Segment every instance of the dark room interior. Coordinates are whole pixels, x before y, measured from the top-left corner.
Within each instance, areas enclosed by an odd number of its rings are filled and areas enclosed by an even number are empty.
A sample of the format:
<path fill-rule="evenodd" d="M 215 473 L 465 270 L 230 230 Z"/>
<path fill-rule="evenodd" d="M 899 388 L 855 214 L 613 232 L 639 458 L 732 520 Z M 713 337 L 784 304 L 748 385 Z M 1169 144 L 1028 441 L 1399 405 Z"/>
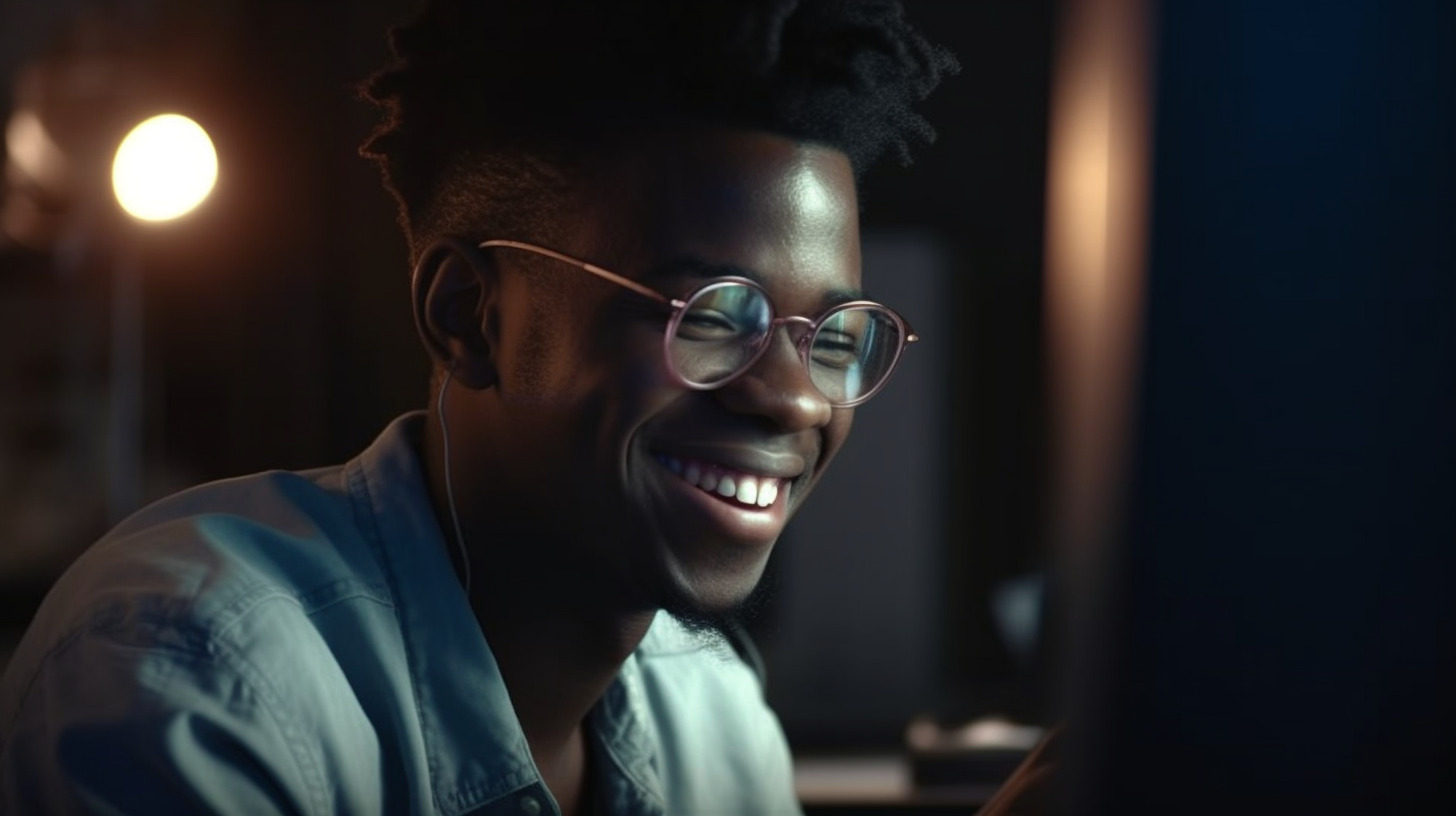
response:
<path fill-rule="evenodd" d="M 1324 4 L 1086 0 L 903 0 L 909 16 L 956 55 L 962 67 L 923 106 L 939 137 L 907 167 L 881 164 L 862 181 L 864 279 L 875 296 L 900 304 L 924 340 L 907 353 L 894 390 L 861 410 L 842 459 L 778 546 L 750 630 L 766 662 L 766 692 L 799 762 L 799 791 L 808 813 L 975 812 L 1043 733 L 1068 718 L 1077 724 L 1059 813 L 1440 813 L 1456 805 L 1456 402 L 1456 17 L 1449 3 L 1346 0 Z M 384 30 L 414 5 L 403 0 L 308 4 L 275 0 L 0 0 L 0 118 L 7 122 L 0 204 L 0 671 L 52 583 L 81 551 L 139 507 L 192 485 L 271 469 L 302 470 L 349 460 L 398 414 L 427 407 L 430 367 L 410 314 L 408 250 L 376 168 L 357 153 L 377 118 L 355 87 L 388 56 Z M 112 154 L 132 124 L 161 111 L 184 113 L 206 129 L 217 151 L 217 184 L 195 211 L 168 223 L 141 223 L 118 208 L 108 176 Z M 34 128 L 44 127 L 45 151 L 16 155 Z"/>

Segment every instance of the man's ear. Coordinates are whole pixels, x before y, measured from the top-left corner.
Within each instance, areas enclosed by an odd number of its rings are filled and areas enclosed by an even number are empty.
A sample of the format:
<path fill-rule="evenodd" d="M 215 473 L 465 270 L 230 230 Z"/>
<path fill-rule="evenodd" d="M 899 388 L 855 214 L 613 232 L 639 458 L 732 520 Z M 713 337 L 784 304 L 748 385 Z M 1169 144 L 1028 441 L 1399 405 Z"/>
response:
<path fill-rule="evenodd" d="M 417 329 L 426 348 L 437 364 L 452 371 L 453 380 L 466 388 L 478 390 L 490 387 L 497 382 L 495 333 L 498 323 L 494 314 L 498 284 L 497 271 L 486 254 L 470 244 L 451 238 L 442 238 L 430 245 L 420 256 L 415 266 L 412 281 L 412 303 Z"/>

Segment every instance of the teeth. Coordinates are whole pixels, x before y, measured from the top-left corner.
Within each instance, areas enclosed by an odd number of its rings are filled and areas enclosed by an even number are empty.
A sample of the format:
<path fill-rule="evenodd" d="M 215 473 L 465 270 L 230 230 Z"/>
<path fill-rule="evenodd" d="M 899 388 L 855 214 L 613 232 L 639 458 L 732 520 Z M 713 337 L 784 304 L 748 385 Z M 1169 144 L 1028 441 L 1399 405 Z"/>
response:
<path fill-rule="evenodd" d="M 727 497 L 736 497 L 737 493 L 737 485 L 733 477 L 724 475 L 720 480 L 717 486 L 717 493 L 722 496 Z"/>
<path fill-rule="evenodd" d="M 760 488 L 757 499 L 757 504 L 761 507 L 767 507 L 771 505 L 776 501 L 779 490 L 779 481 L 776 479 L 765 479 Z"/>
<path fill-rule="evenodd" d="M 766 508 L 772 506 L 778 498 L 780 479 L 768 477 L 757 477 L 747 474 L 735 474 L 725 473 L 691 460 L 685 462 L 675 457 L 663 454 L 656 454 L 658 461 L 675 474 L 705 491 L 727 498 L 731 498 L 742 504 L 752 507 Z"/>
<path fill-rule="evenodd" d="M 742 503 L 749 504 L 757 504 L 758 490 L 758 485 L 756 480 L 752 477 L 745 477 L 739 482 L 736 494 L 737 500 Z"/>

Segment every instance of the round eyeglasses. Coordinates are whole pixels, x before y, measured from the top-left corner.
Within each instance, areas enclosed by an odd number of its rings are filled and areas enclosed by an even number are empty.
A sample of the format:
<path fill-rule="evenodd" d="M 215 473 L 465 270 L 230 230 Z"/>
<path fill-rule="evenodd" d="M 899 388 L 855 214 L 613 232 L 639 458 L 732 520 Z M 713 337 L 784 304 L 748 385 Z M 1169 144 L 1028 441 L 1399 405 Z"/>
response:
<path fill-rule="evenodd" d="M 506 247 L 528 251 L 568 263 L 664 304 L 672 310 L 664 335 L 664 351 L 668 369 L 683 386 L 702 391 L 722 387 L 749 370 L 770 347 L 775 327 L 784 325 L 812 382 L 833 407 L 851 407 L 865 402 L 887 384 L 906 346 L 919 340 L 904 319 L 886 305 L 860 299 L 835 305 L 816 318 L 797 316 L 777 317 L 767 292 L 757 282 L 739 277 L 713 278 L 681 299 L 669 297 L 649 287 L 589 263 L 543 247 L 511 240 L 493 240 L 480 243 L 479 248 Z"/>

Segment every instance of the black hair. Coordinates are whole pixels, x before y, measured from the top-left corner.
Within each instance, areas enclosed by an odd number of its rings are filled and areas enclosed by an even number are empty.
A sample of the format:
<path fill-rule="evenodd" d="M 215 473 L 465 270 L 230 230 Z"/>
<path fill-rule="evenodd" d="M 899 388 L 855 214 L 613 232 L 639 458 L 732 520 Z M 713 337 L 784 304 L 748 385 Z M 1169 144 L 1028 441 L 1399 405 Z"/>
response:
<path fill-rule="evenodd" d="M 571 187 L 574 163 L 615 134 L 658 124 L 704 124 L 758 129 L 836 148 L 848 156 L 858 176 L 886 153 L 909 165 L 913 148 L 934 140 L 935 130 L 913 108 L 947 75 L 960 70 L 953 55 L 928 41 L 906 21 L 899 0 L 429 0 L 414 18 L 390 31 L 394 61 L 363 84 L 363 95 L 384 109 L 386 117 L 360 151 L 378 161 L 415 254 L 442 232 L 526 239 L 539 235 L 559 196 Z"/>

